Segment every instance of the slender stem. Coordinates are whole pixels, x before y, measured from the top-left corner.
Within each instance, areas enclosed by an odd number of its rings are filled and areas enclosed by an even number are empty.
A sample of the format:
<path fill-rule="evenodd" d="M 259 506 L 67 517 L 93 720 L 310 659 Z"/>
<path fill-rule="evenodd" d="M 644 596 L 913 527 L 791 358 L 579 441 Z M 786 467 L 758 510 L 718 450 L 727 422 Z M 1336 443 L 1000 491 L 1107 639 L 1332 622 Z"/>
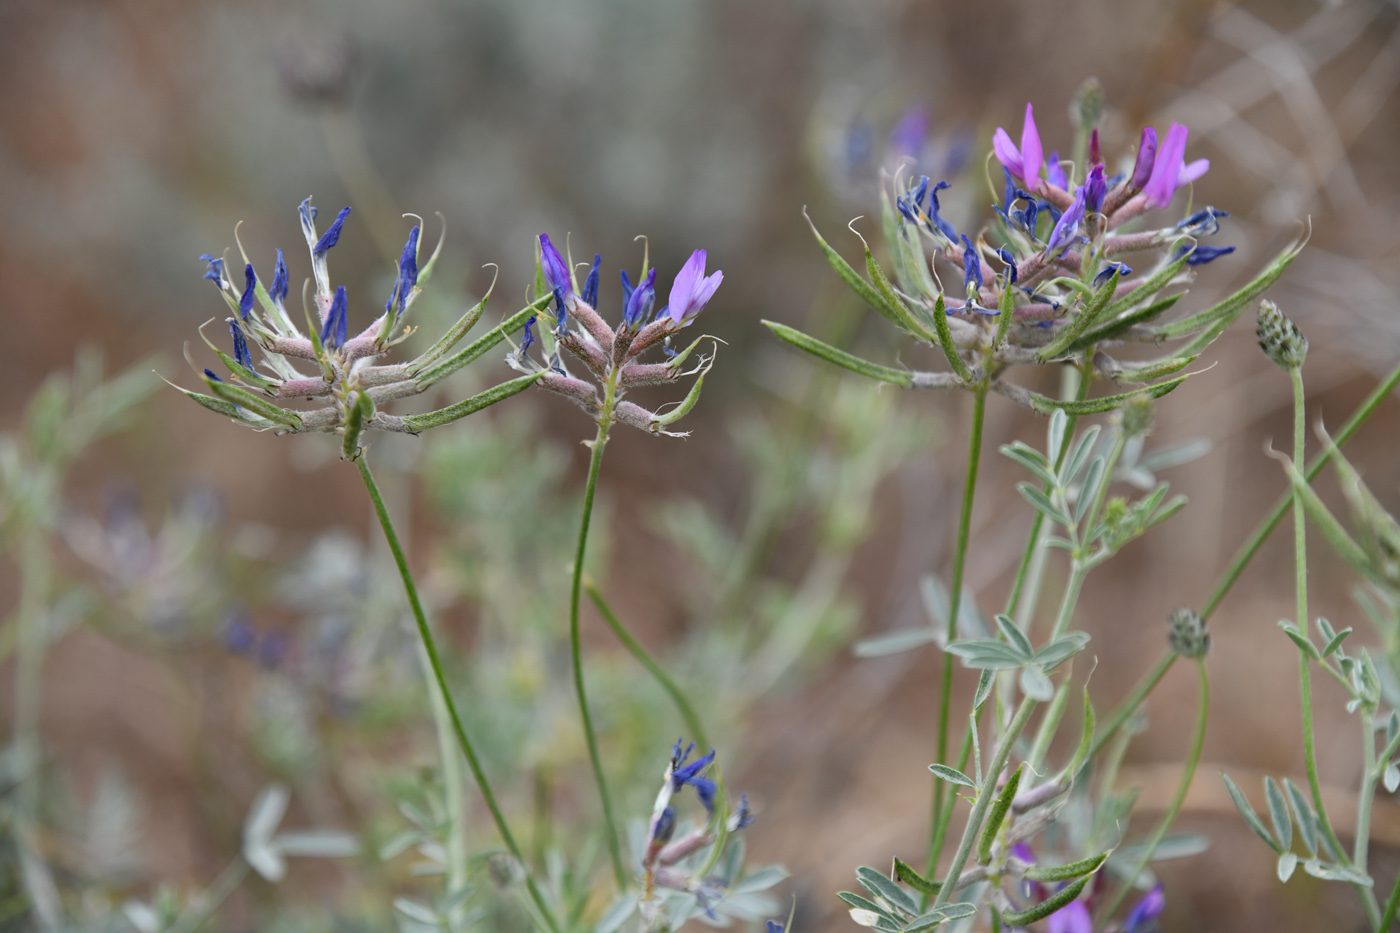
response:
<path fill-rule="evenodd" d="M 461 768 L 443 691 L 434 679 L 432 667 L 425 649 L 420 643 L 419 653 L 429 697 L 442 767 L 443 790 L 445 799 L 447 844 L 446 849 L 446 890 L 450 895 L 460 891 L 467 881 L 467 861 Z"/>
<path fill-rule="evenodd" d="M 975 388 L 967 470 L 963 492 L 949 595 L 949 614 L 947 622 L 947 642 L 957 638 L 957 622 L 961 609 L 963 580 L 970 533 L 971 517 L 979 468 L 988 384 L 985 379 Z M 951 714 L 954 655 L 945 652 L 942 672 L 936 756 L 936 761 L 943 763 L 947 759 Z M 935 870 L 940 840 L 938 829 L 944 807 L 948 802 L 945 798 L 945 783 L 936 777 L 933 781 L 927 869 L 930 873 Z"/>
<path fill-rule="evenodd" d="M 599 417 L 597 435 L 593 441 L 573 571 L 570 601 L 570 649 L 574 683 L 591 766 L 601 802 L 605 826 L 604 830 L 618 891 L 626 890 L 628 877 L 622 858 L 618 834 L 587 697 L 583 671 L 579 620 L 584 558 L 598 479 L 610 424 L 610 416 Z"/>
<path fill-rule="evenodd" d="M 479 789 L 505 846 L 521 866 L 530 897 L 551 933 L 558 933 L 557 924 L 536 883 L 530 867 L 512 833 L 487 779 L 448 687 L 439 652 L 431 631 L 403 550 L 379 489 L 365 457 L 361 456 L 356 462 L 363 482 L 375 508 L 384 536 L 394 558 L 439 690 L 452 722 L 454 731 Z"/>
<path fill-rule="evenodd" d="M 1382 931 L 1388 931 L 1393 923 L 1397 910 L 1400 906 L 1400 876 L 1397 876 L 1386 904 L 1384 912 L 1375 929 Z"/>
<path fill-rule="evenodd" d="M 1293 496 L 1293 509 L 1295 540 L 1296 600 L 1297 604 L 1296 625 L 1306 635 L 1309 628 L 1307 589 L 1306 525 L 1301 493 L 1295 490 Z M 1304 463 L 1306 435 L 1305 410 L 1305 394 L 1300 366 L 1294 366 L 1289 369 L 1292 383 L 1294 400 L 1294 464 Z"/>
<path fill-rule="evenodd" d="M 1087 562 L 1075 556 L 1072 562 L 1070 574 L 1053 629 L 1049 640 L 1053 641 L 1061 637 L 1072 619 L 1082 585 L 1089 569 Z"/>
<path fill-rule="evenodd" d="M 1133 884 L 1147 866 L 1180 811 L 1191 786 L 1201 757 L 1206 732 L 1210 697 L 1209 683 L 1204 661 L 1199 658 L 1196 662 L 1198 678 L 1198 713 L 1194 733 L 1177 790 L 1167 809 L 1163 814 L 1134 868 L 1124 876 L 1123 883 L 1099 912 L 1098 920 L 1101 924 L 1116 913 Z"/>
<path fill-rule="evenodd" d="M 1369 840 L 1373 802 L 1376 784 L 1381 775 L 1378 770 L 1375 746 L 1375 731 L 1374 714 L 1364 707 L 1359 717 L 1363 733 L 1363 751 L 1365 763 L 1358 802 L 1356 831 L 1352 861 L 1355 868 L 1362 873 L 1367 873 Z"/>
<path fill-rule="evenodd" d="M 613 632 L 633 656 L 653 677 L 672 700 L 690 732 L 692 738 L 700 748 L 710 748 L 711 744 L 701 722 L 692 705 L 677 684 L 623 625 L 591 580 L 585 586 L 591 599 Z"/>
<path fill-rule="evenodd" d="M 1270 512 L 1240 548 L 1203 604 L 1199 614 L 1205 621 L 1210 618 L 1263 544 L 1275 529 L 1292 504 L 1293 497 L 1290 491 L 1279 498 Z M 1115 733 L 1154 689 L 1178 657 L 1168 649 L 1130 696 L 1105 722 L 1101 737 L 1095 738 L 1094 753 Z M 1338 449 L 1368 420 L 1384 399 L 1400 385 L 1400 366 L 1396 366 L 1380 383 L 1333 436 Z M 1309 483 L 1316 478 L 1329 461 L 1331 448 L 1325 446 L 1304 472 Z"/>
<path fill-rule="evenodd" d="M 1036 705 L 1036 701 L 1030 697 L 1024 697 L 998 747 L 984 778 L 958 848 L 935 902 L 935 906 L 949 903 L 958 880 L 980 830 L 983 819 L 992 799 L 996 794 L 997 781 L 1008 760 L 1014 745 L 1027 723 Z"/>

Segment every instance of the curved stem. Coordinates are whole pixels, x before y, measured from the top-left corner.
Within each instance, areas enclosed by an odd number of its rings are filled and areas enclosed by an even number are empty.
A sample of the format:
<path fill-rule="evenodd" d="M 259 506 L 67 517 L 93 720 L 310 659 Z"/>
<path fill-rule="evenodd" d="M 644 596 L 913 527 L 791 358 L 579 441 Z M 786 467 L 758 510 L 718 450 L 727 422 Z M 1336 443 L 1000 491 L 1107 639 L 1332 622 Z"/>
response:
<path fill-rule="evenodd" d="M 414 618 L 436 682 L 456 735 L 474 778 L 505 846 L 522 868 L 528 893 L 549 931 L 557 933 L 558 927 L 554 917 L 535 881 L 530 867 L 512 833 L 484 772 L 448 687 L 439 652 L 428 624 L 417 589 L 393 524 L 365 456 L 361 456 L 356 462 L 363 482 L 374 506 L 385 538 L 397 565 Z"/>
<path fill-rule="evenodd" d="M 653 659 L 636 639 L 622 624 L 610 606 L 592 582 L 588 581 L 585 586 L 591 599 L 613 632 L 638 662 L 643 665 L 672 700 L 691 733 L 691 737 L 700 748 L 709 748 L 711 744 L 700 720 L 693 707 L 680 688 L 665 670 Z"/>
<path fill-rule="evenodd" d="M 1191 786 L 1201 757 L 1207 725 L 1210 694 L 1208 678 L 1203 660 L 1198 659 L 1196 663 L 1198 678 L 1198 713 L 1191 745 L 1183 769 L 1182 776 L 1175 794 L 1156 827 L 1136 865 L 1125 877 L 1123 883 L 1101 910 L 1098 919 L 1100 924 L 1114 915 L 1137 878 L 1147 866 L 1181 809 Z"/>
<path fill-rule="evenodd" d="M 1290 491 L 1279 498 L 1270 512 L 1241 547 L 1219 579 L 1200 609 L 1201 618 L 1208 621 L 1265 541 L 1272 533 L 1292 505 L 1293 497 Z M 1101 736 L 1095 738 L 1094 753 L 1114 734 L 1153 690 L 1178 657 L 1168 649 L 1121 706 L 1106 720 Z M 1370 417 L 1384 399 L 1400 385 L 1400 366 L 1396 366 L 1377 386 L 1334 436 L 1335 447 L 1340 448 Z M 1304 472 L 1309 483 L 1316 478 L 1329 461 L 1331 448 L 1325 447 Z"/>
<path fill-rule="evenodd" d="M 981 825 L 991 801 L 995 797 L 998 778 L 1005 767 L 1015 743 L 1024 729 L 1036 705 L 1036 701 L 1028 696 L 1023 699 L 998 748 L 984 778 L 955 856 L 935 901 L 935 906 L 949 903 L 973 845 L 981 829 Z"/>
<path fill-rule="evenodd" d="M 967 470 L 963 492 L 950 588 L 946 640 L 950 642 L 957 638 L 957 622 L 961 609 L 963 580 L 970 532 L 971 517 L 979 468 L 988 384 L 985 379 L 975 388 Z M 942 763 L 947 758 L 952 699 L 951 693 L 954 668 L 954 655 L 945 651 L 942 673 L 936 755 L 936 761 Z M 939 831 L 941 817 L 945 804 L 945 783 L 935 776 L 933 780 L 927 871 L 931 873 L 935 870 L 937 857 L 942 841 Z"/>
<path fill-rule="evenodd" d="M 618 891 L 626 890 L 628 878 L 622 859 L 618 835 L 587 698 L 583 671 L 579 619 L 583 569 L 588 534 L 605 444 L 608 438 L 609 416 L 605 414 L 599 419 L 597 435 L 592 443 L 589 471 L 586 484 L 572 579 L 570 603 L 570 649 L 574 683 L 591 766 L 603 811 L 605 835 Z"/>
<path fill-rule="evenodd" d="M 1394 921 L 1397 910 L 1400 906 L 1400 876 L 1397 877 L 1386 904 L 1384 912 L 1375 929 L 1382 931 L 1388 931 Z"/>

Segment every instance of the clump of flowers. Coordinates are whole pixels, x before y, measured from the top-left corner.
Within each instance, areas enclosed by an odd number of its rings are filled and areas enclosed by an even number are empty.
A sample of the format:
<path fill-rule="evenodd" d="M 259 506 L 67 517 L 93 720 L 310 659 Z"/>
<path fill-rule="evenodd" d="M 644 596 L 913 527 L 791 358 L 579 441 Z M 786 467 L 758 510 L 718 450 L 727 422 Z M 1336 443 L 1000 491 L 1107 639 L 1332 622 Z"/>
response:
<path fill-rule="evenodd" d="M 367 327 L 350 336 L 350 301 L 344 285 L 332 288 L 327 255 L 337 244 L 351 208 L 343 208 L 323 234 L 316 227 L 317 210 L 307 198 L 298 210 L 311 261 L 315 286 L 309 298 L 303 292 L 304 334 L 286 307 L 290 274 L 279 248 L 270 288 L 264 285 L 239 243 L 244 268 L 241 290 L 230 277 L 224 257 L 201 256 L 208 266 L 204 277 L 212 281 L 231 310 L 227 322 L 233 352 L 231 356 L 204 337 L 231 374 L 228 380 L 205 368 L 202 377 L 211 394 L 180 390 L 202 405 L 249 427 L 284 434 L 318 432 L 342 435 L 344 457 L 357 458 L 361 431 L 371 429 L 414 434 L 461 418 L 530 386 L 535 377 L 516 379 L 438 411 L 403 417 L 379 410 L 385 403 L 417 395 L 476 359 L 518 329 L 545 301 L 534 302 L 461 350 L 451 352 L 483 314 L 487 298 L 483 298 L 426 351 L 407 363 L 385 363 L 382 358 L 409 333 L 406 324 L 411 307 L 431 274 L 443 242 L 419 269 L 420 225 L 412 226 L 397 266 L 397 275 L 383 310 Z M 310 409 L 289 407 L 301 399 L 318 406 Z M 254 359 L 253 347 L 260 351 L 261 360 Z"/>
<path fill-rule="evenodd" d="M 671 348 L 671 337 L 692 322 L 705 307 L 724 278 L 718 270 L 706 277 L 707 251 L 696 249 L 673 280 L 667 304 L 656 308 L 656 272 L 645 259 L 637 285 L 621 270 L 622 315 L 615 329 L 597 312 L 601 256 L 595 255 L 581 292 L 577 287 L 572 265 L 564 260 L 546 234 L 539 235 L 539 273 L 537 283 L 553 298 L 552 323 L 538 339 L 535 333 L 536 317 L 526 320 L 523 340 L 507 361 L 518 371 L 539 376 L 541 387 L 571 399 L 599 423 L 616 421 L 652 433 L 674 434 L 665 428 L 690 411 L 698 398 L 704 376 L 713 362 L 713 355 L 703 356 L 689 372 L 683 372 L 684 364 L 703 337 L 678 352 Z M 623 399 L 629 389 L 670 383 L 692 373 L 698 377 L 691 391 L 677 407 L 661 415 Z M 570 373 L 559 351 L 562 347 L 594 377 L 597 385 Z M 638 358 L 659 344 L 670 358 L 664 362 L 641 363 Z M 542 344 L 538 358 L 531 352 L 537 342 Z"/>

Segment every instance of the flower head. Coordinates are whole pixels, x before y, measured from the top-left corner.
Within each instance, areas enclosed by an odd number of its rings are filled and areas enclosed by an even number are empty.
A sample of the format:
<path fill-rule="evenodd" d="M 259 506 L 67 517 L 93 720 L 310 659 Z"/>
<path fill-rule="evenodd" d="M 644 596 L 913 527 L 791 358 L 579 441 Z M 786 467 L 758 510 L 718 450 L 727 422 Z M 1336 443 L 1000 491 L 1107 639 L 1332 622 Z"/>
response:
<path fill-rule="evenodd" d="M 1043 149 L 1033 114 L 1033 105 L 1028 102 L 1024 118 L 1020 149 L 1018 149 L 1005 130 L 999 127 L 994 135 L 993 146 L 997 159 L 1016 176 L 1022 179 L 1028 189 L 1034 192 L 1039 186 L 1043 157 Z"/>
<path fill-rule="evenodd" d="M 1159 883 L 1146 895 L 1136 902 L 1125 919 L 1123 928 L 1126 933 L 1145 933 L 1152 928 L 1154 922 L 1165 910 L 1165 899 L 1163 886 Z"/>
<path fill-rule="evenodd" d="M 701 312 L 723 280 L 723 273 L 717 270 L 709 276 L 705 276 L 707 252 L 703 249 L 694 251 L 675 278 L 670 294 L 667 309 L 671 320 L 680 326 Z"/>

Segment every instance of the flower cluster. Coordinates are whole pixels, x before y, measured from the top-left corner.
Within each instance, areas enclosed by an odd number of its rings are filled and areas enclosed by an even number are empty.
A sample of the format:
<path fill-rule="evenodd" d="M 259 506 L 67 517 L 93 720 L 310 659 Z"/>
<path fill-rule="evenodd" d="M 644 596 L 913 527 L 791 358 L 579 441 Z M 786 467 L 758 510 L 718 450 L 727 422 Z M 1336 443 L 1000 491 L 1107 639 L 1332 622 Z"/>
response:
<path fill-rule="evenodd" d="M 206 342 L 230 371 L 228 381 L 206 368 L 202 377 L 211 394 L 180 390 L 202 405 L 256 429 L 287 433 L 327 432 L 342 435 L 344 457 L 358 457 L 360 432 L 369 428 L 412 434 L 461 418 L 529 386 L 534 378 L 516 379 L 439 411 L 407 416 L 390 415 L 378 409 L 383 403 L 418 395 L 478 357 L 516 331 L 544 302 L 525 307 L 457 353 L 450 352 L 479 319 L 487 303 L 484 297 L 423 354 L 408 363 L 385 364 L 381 358 L 408 334 L 404 324 L 441 251 L 442 238 L 426 264 L 419 265 L 420 226 L 411 227 L 384 310 L 367 327 L 351 336 L 349 299 L 345 286 L 332 287 L 328 269 L 328 252 L 337 245 L 351 208 L 343 208 L 323 234 L 316 230 L 317 211 L 308 198 L 299 207 L 301 226 L 310 255 L 314 286 L 309 302 L 303 289 L 305 334 L 286 307 L 290 276 L 282 250 L 278 250 L 271 286 L 265 286 L 239 243 L 243 269 L 241 288 L 231 277 L 226 259 L 205 254 L 206 272 L 231 310 L 227 322 L 233 352 L 230 356 L 205 337 Z M 296 399 L 318 404 L 310 410 L 288 407 Z M 261 351 L 261 360 L 254 360 L 253 347 Z"/>
<path fill-rule="evenodd" d="M 938 194 L 951 184 L 895 175 L 893 196 L 884 196 L 883 227 L 892 256 L 893 275 L 887 276 L 866 248 L 867 280 L 816 234 L 832 266 L 868 304 L 916 340 L 943 349 L 952 372 L 915 372 L 867 362 L 778 324 L 768 323 L 778 335 L 801 348 L 870 377 L 914 388 L 985 388 L 1043 413 L 1059 408 L 1080 414 L 1116 409 L 1134 395 L 1162 396 L 1187 377 L 1180 374 L 1290 263 L 1302 244 L 1291 244 L 1242 290 L 1204 311 L 1163 324 L 1160 319 L 1186 293 L 1169 288 L 1191 282 L 1196 268 L 1233 252 L 1233 246 L 1209 246 L 1201 241 L 1218 233 L 1228 212 L 1211 206 L 1189 211 L 1179 219 L 1151 224 L 1152 212 L 1171 207 L 1180 192 L 1210 169 L 1207 159 L 1186 161 L 1188 128 L 1174 123 L 1161 139 L 1153 127 L 1143 129 L 1136 154 L 1113 169 L 1102 154 L 1096 121 L 1102 108 L 1081 108 L 1080 159 L 1061 159 L 1057 150 L 1046 155 L 1031 105 L 1027 104 L 1019 144 L 999 127 L 992 151 L 1003 172 L 992 226 L 979 232 L 960 230 L 942 212 Z M 1142 388 L 1097 399 L 1063 402 L 1030 391 L 1003 378 L 1012 365 L 1074 362 L 1087 374 Z M 1133 343 L 1154 345 L 1181 338 L 1187 343 L 1154 360 L 1117 360 L 1115 347 Z M 944 289 L 940 268 L 945 263 L 961 275 L 962 287 Z"/>
<path fill-rule="evenodd" d="M 595 255 L 582 289 L 577 288 L 572 264 L 565 261 L 547 235 L 540 234 L 537 283 L 552 300 L 552 325 L 536 337 L 536 317 L 526 320 L 521 344 L 507 360 L 516 370 L 539 377 L 539 386 L 570 398 L 598 422 L 619 422 L 652 433 L 673 434 L 665 429 L 689 411 L 697 399 L 703 378 L 713 361 L 713 354 L 701 357 L 694 368 L 683 373 L 682 366 L 703 337 L 677 353 L 671 346 L 672 335 L 690 324 L 705 307 L 724 278 L 718 270 L 706 277 L 707 252 L 696 249 L 674 279 L 666 306 L 656 307 L 656 271 L 644 257 L 641 277 L 635 286 L 625 270 L 621 271 L 622 315 L 615 329 L 597 311 L 601 256 Z M 691 391 L 677 407 L 663 414 L 647 410 L 622 398 L 629 389 L 674 382 L 684 375 L 699 375 Z M 562 347 L 597 379 L 597 385 L 570 373 L 560 352 Z M 660 344 L 669 358 L 666 362 L 639 363 L 641 354 Z M 537 342 L 542 344 L 537 357 L 532 352 Z"/>
<path fill-rule="evenodd" d="M 715 761 L 714 749 L 693 761 L 688 761 L 696 745 L 678 740 L 672 750 L 652 812 L 642 858 L 645 885 L 640 907 L 649 920 L 655 920 L 662 908 L 656 889 L 661 888 L 693 895 L 696 906 L 711 920 L 719 919 L 715 911 L 725 896 L 730 880 L 710 872 L 717 858 L 691 859 L 708 849 L 717 857 L 727 836 L 752 824 L 753 820 L 746 795 L 741 795 L 738 810 L 730 814 L 726 803 L 718 797 L 719 785 L 707 773 Z M 706 821 L 675 839 L 678 817 L 672 802 L 686 786 L 692 787 L 706 810 Z"/>

